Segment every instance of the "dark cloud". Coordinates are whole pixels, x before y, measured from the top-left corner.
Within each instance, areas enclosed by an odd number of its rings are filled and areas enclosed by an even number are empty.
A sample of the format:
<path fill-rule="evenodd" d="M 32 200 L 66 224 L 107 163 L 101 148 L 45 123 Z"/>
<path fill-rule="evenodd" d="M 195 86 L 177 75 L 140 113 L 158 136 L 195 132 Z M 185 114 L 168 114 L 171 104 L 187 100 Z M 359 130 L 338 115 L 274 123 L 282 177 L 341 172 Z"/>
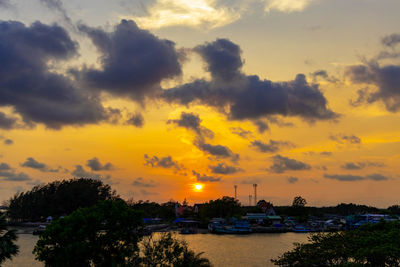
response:
<path fill-rule="evenodd" d="M 110 107 L 106 109 L 107 117 L 106 121 L 112 124 L 118 124 L 121 118 L 122 118 L 122 114 L 121 110 L 117 108 L 112 108 Z"/>
<path fill-rule="evenodd" d="M 141 177 L 139 177 L 135 179 L 132 184 L 133 185 L 136 187 L 140 187 L 149 188 L 156 187 L 157 185 L 153 180 L 149 180 L 147 181 Z"/>
<path fill-rule="evenodd" d="M 370 174 L 372 175 L 368 175 L 364 178 L 371 180 L 378 181 L 382 181 L 389 180 L 389 178 L 380 174 Z"/>
<path fill-rule="evenodd" d="M 214 80 L 230 81 L 236 78 L 241 75 L 241 69 L 243 65 L 243 62 L 241 58 L 241 51 L 240 47 L 229 40 L 225 39 L 217 39 L 215 42 L 197 46 L 194 50 L 201 55 L 205 62 L 207 62 L 207 71 L 210 72 Z"/>
<path fill-rule="evenodd" d="M 230 129 L 232 133 L 237 135 L 245 139 L 247 139 L 251 137 L 252 137 L 252 132 L 250 131 L 245 130 L 240 127 L 231 127 Z"/>
<path fill-rule="evenodd" d="M 347 135 L 341 134 L 338 134 L 334 135 L 330 135 L 330 139 L 337 142 L 341 144 L 361 144 L 362 142 L 361 138 L 358 137 L 354 135 Z"/>
<path fill-rule="evenodd" d="M 13 117 L 8 117 L 5 113 L 1 112 L 0 113 L 0 129 L 3 129 L 8 130 L 14 128 L 16 125 L 17 119 Z"/>
<path fill-rule="evenodd" d="M 278 141 L 270 140 L 269 143 L 265 143 L 259 140 L 255 140 L 251 142 L 251 147 L 252 147 L 256 148 L 259 152 L 266 153 L 273 153 L 277 152 L 283 147 L 294 147 L 294 144 L 290 143 L 292 142 L 282 141 Z"/>
<path fill-rule="evenodd" d="M 46 164 L 38 162 L 34 158 L 30 157 L 25 161 L 25 162 L 21 164 L 22 167 L 26 167 L 36 169 L 42 170 L 47 168 Z"/>
<path fill-rule="evenodd" d="M 275 124 L 279 126 L 280 127 L 292 127 L 296 126 L 294 124 L 290 122 L 286 122 L 280 118 L 276 116 L 269 116 L 266 118 L 271 124 Z"/>
<path fill-rule="evenodd" d="M 182 112 L 179 119 L 175 120 L 168 120 L 167 123 L 170 124 L 175 124 L 181 127 L 194 131 L 198 136 L 204 138 L 202 137 L 212 138 L 214 137 L 214 133 L 210 130 L 202 126 L 201 125 L 202 120 L 200 119 L 199 115 L 192 113 L 190 113 Z"/>
<path fill-rule="evenodd" d="M 74 177 L 79 178 L 88 178 L 101 180 L 105 181 L 110 184 L 114 182 L 111 181 L 111 176 L 109 175 L 103 176 L 99 174 L 88 172 L 84 169 L 82 165 L 76 165 L 74 170 L 71 173 Z"/>
<path fill-rule="evenodd" d="M 0 172 L 0 178 L 3 178 L 4 181 L 10 181 L 19 182 L 28 181 L 32 179 L 26 174 L 21 172 L 22 173 L 17 173 L 13 171 L 11 172 Z"/>
<path fill-rule="evenodd" d="M 14 144 L 14 141 L 10 139 L 5 139 L 3 143 L 6 145 L 10 145 Z"/>
<path fill-rule="evenodd" d="M 269 168 L 270 171 L 276 173 L 282 173 L 286 171 L 291 171 L 310 170 L 311 166 L 307 164 L 297 160 L 284 157 L 280 155 L 275 155 L 277 156 L 272 157 L 273 161 L 273 165 Z"/>
<path fill-rule="evenodd" d="M 203 175 L 200 174 L 193 170 L 192 172 L 195 177 L 196 175 L 197 181 L 202 182 L 217 182 L 221 181 L 221 178 L 219 177 L 208 176 L 203 174 Z"/>
<path fill-rule="evenodd" d="M 349 104 L 354 107 L 358 107 L 368 102 L 367 100 L 371 91 L 370 88 L 366 87 L 367 88 L 364 88 L 357 90 L 357 98 L 355 99 L 351 99 L 349 100 Z"/>
<path fill-rule="evenodd" d="M 0 179 L 1 177 L 3 181 L 16 181 L 14 182 L 28 181 L 32 179 L 26 174 L 22 172 L 18 173 L 6 163 L 0 163 Z"/>
<path fill-rule="evenodd" d="M 365 168 L 366 167 L 384 167 L 385 165 L 385 164 L 377 162 L 370 162 L 366 161 L 368 162 L 348 162 L 342 165 L 341 168 L 347 170 L 360 170 Z"/>
<path fill-rule="evenodd" d="M 233 161 L 238 161 L 240 157 L 239 154 L 236 154 L 231 151 L 228 147 L 221 145 L 214 145 L 206 143 L 200 140 L 195 140 L 195 144 L 200 150 L 218 158 L 229 158 Z"/>
<path fill-rule="evenodd" d="M 172 41 L 160 39 L 152 34 L 148 31 L 140 29 L 133 20 L 122 20 L 111 33 L 98 28 L 94 28 L 84 25 L 78 25 L 79 30 L 87 34 L 97 49 L 101 54 L 101 69 L 86 68 L 80 71 L 74 71 L 77 76 L 84 82 L 93 88 L 104 90 L 112 94 L 120 96 L 128 96 L 132 99 L 142 103 L 146 96 L 150 96 L 156 94 L 160 89 L 160 84 L 162 80 L 175 77 L 181 74 L 181 66 L 179 61 L 182 59 L 183 55 L 175 49 L 175 45 Z"/>
<path fill-rule="evenodd" d="M 259 133 L 263 133 L 268 130 L 269 130 L 269 126 L 267 122 L 260 120 L 255 120 L 257 121 L 253 121 L 253 122 L 256 126 Z"/>
<path fill-rule="evenodd" d="M 243 170 L 237 167 L 231 166 L 230 166 L 224 163 L 220 163 L 216 165 L 215 166 L 211 165 L 209 167 L 213 173 L 218 174 L 233 174 L 241 171 Z"/>
<path fill-rule="evenodd" d="M 38 162 L 38 161 L 31 157 L 28 157 L 25 162 L 20 165 L 23 167 L 25 167 L 34 169 L 38 170 L 42 172 L 59 172 L 59 169 L 53 169 L 49 168 L 46 164 Z"/>
<path fill-rule="evenodd" d="M 296 177 L 288 177 L 287 180 L 288 183 L 293 184 L 298 182 L 300 180 Z"/>
<path fill-rule="evenodd" d="M 319 70 L 312 73 L 311 74 L 312 77 L 314 82 L 316 82 L 318 78 L 320 78 L 328 82 L 333 83 L 338 83 L 339 81 L 339 79 L 333 76 L 330 76 L 326 70 Z"/>
<path fill-rule="evenodd" d="M 294 116 L 298 116 L 310 122 L 318 120 L 330 120 L 337 119 L 339 115 L 327 108 L 327 100 L 319 89 L 317 85 L 309 85 L 306 80 L 304 74 L 298 74 L 294 81 L 276 83 L 268 80 L 262 80 L 257 76 L 246 76 L 241 72 L 242 60 L 240 56 L 240 51 L 237 46 L 227 39 L 218 39 L 217 41 L 200 46 L 195 49 L 203 58 L 207 64 L 207 70 L 210 72 L 213 79 L 211 81 L 201 80 L 197 80 L 179 87 L 165 90 L 163 96 L 168 102 L 176 102 L 185 105 L 192 103 L 198 103 L 216 108 L 221 112 L 227 115 L 230 119 L 239 120 L 243 120 L 247 119 L 254 120 L 273 115 Z"/>
<path fill-rule="evenodd" d="M 162 157 L 160 158 L 156 156 L 151 157 L 151 158 L 146 154 L 144 155 L 145 161 L 145 165 L 149 165 L 152 167 L 171 168 L 173 168 L 177 170 L 181 170 L 183 167 L 178 162 L 173 160 L 171 156 Z"/>
<path fill-rule="evenodd" d="M 132 125 L 136 127 L 140 128 L 144 126 L 144 119 L 142 115 L 143 114 L 137 113 L 133 114 L 131 114 L 129 119 L 126 122 L 126 124 Z"/>
<path fill-rule="evenodd" d="M 339 181 L 350 182 L 367 180 L 380 181 L 384 181 L 389 180 L 389 178 L 380 174 L 372 174 L 365 176 L 351 175 L 345 174 L 347 175 L 341 175 L 333 174 L 335 175 L 324 174 L 324 177 L 328 179 L 338 180 Z"/>
<path fill-rule="evenodd" d="M 387 110 L 391 112 L 397 112 L 400 108 L 400 65 L 389 65 L 381 67 L 377 62 L 371 62 L 363 64 L 351 66 L 346 69 L 345 74 L 354 84 L 362 84 L 377 87 L 374 91 L 367 87 L 357 91 L 358 99 L 349 101 L 354 107 L 362 104 L 370 104 L 379 101 L 383 102 Z"/>
<path fill-rule="evenodd" d="M 110 171 L 115 169 L 114 165 L 113 164 L 109 162 L 103 165 L 104 164 L 101 164 L 97 157 L 95 157 L 93 158 L 88 160 L 86 166 L 87 166 L 93 171 Z"/>
<path fill-rule="evenodd" d="M 307 151 L 309 152 L 304 152 L 303 154 L 311 156 L 317 155 L 324 156 L 332 156 L 333 153 L 329 151 L 316 152 L 314 151 Z"/>
<path fill-rule="evenodd" d="M 398 44 L 400 43 L 400 34 L 396 33 L 394 34 L 393 34 L 386 36 L 382 39 L 382 44 L 389 47 L 393 47 Z"/>
<path fill-rule="evenodd" d="M 106 112 L 96 96 L 76 87 L 73 81 L 66 76 L 58 73 L 52 72 L 49 62 L 65 60 L 77 55 L 78 44 L 72 40 L 65 29 L 57 25 L 46 25 L 39 22 L 34 23 L 28 27 L 19 22 L 11 21 L 5 22 L 0 20 L 0 56 L 1 60 L 0 69 L 0 106 L 9 106 L 22 117 L 25 123 L 31 124 L 36 123 L 44 123 L 48 128 L 58 129 L 65 125 L 81 125 L 89 123 L 96 123 L 107 118 Z"/>
<path fill-rule="evenodd" d="M 361 162 L 357 163 L 349 162 L 341 166 L 342 169 L 351 170 L 359 170 L 365 168 L 366 164 Z"/>
<path fill-rule="evenodd" d="M 73 175 L 78 178 L 100 178 L 100 175 L 98 174 L 96 174 L 85 171 L 82 165 L 76 165 L 74 170 L 70 173 Z"/>
<path fill-rule="evenodd" d="M 0 172 L 4 171 L 8 171 L 12 169 L 11 168 L 7 163 L 0 163 Z"/>
<path fill-rule="evenodd" d="M 314 168 L 321 170 L 327 171 L 329 169 L 325 166 L 323 165 L 321 166 L 317 166 Z"/>

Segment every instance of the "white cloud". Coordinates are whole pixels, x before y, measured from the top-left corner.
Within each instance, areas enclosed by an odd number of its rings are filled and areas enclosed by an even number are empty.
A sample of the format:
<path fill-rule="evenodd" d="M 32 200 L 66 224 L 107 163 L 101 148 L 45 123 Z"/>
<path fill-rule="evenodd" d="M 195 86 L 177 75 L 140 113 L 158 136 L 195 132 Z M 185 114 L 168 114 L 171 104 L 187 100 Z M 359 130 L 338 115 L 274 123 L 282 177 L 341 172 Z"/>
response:
<path fill-rule="evenodd" d="M 240 13 L 226 7 L 217 6 L 216 0 L 157 0 L 157 2 L 148 8 L 148 16 L 134 18 L 137 23 L 142 27 L 151 29 L 164 27 L 181 25 L 193 27 L 206 28 L 217 28 L 232 23 L 240 18 Z"/>
<path fill-rule="evenodd" d="M 206 30 L 221 27 L 232 23 L 238 20 L 245 13 L 252 14 L 252 6 L 257 3 L 265 4 L 265 12 L 269 12 L 272 10 L 289 13 L 303 10 L 316 0 L 156 0 L 153 4 L 147 7 L 146 16 L 137 16 L 132 18 L 142 27 L 149 29 L 155 29 L 172 26 L 183 26 L 206 29 Z"/>
<path fill-rule="evenodd" d="M 305 9 L 308 5 L 310 5 L 313 0 L 263 0 L 266 2 L 265 11 L 268 12 L 272 10 L 276 10 L 289 13 L 292 12 L 301 11 Z"/>

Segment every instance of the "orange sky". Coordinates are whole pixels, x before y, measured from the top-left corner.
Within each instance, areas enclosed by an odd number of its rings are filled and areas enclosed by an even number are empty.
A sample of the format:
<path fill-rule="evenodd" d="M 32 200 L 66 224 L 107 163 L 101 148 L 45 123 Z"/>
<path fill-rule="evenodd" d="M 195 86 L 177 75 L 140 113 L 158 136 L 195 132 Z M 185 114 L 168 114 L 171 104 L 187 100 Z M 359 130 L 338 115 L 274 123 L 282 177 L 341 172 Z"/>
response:
<path fill-rule="evenodd" d="M 343 201 L 384 207 L 398 203 L 400 148 L 400 38 L 398 27 L 400 20 L 394 11 L 400 8 L 399 1 L 337 1 L 331 0 L 313 1 L 291 0 L 237 1 L 207 0 L 185 1 L 159 0 L 143 5 L 136 0 L 113 3 L 106 1 L 65 1 L 60 5 L 46 5 L 46 1 L 33 1 L 26 5 L 21 1 L 11 0 L 8 5 L 0 5 L 1 23 L 9 28 L 0 27 L 0 57 L 6 58 L 0 72 L 0 200 L 6 200 L 16 192 L 30 189 L 33 185 L 80 176 L 97 178 L 111 184 L 123 198 L 164 202 L 171 199 L 196 203 L 234 194 L 234 185 L 238 185 L 239 200 L 247 205 L 249 194 L 253 194 L 252 183 L 258 183 L 258 199 L 265 199 L 279 205 L 289 204 L 296 195 L 304 196 L 310 205 L 335 205 Z M 41 20 L 42 30 L 49 37 L 31 37 L 39 30 L 30 24 Z M 99 110 L 104 109 L 101 119 L 87 116 Z M 46 79 L 52 75 L 63 81 L 55 84 Z M 194 183 L 203 185 L 202 190 L 194 190 Z M 128 21 L 124 24 L 121 19 L 134 20 L 138 26 Z M 260 123 L 268 125 L 268 129 L 259 129 Z M 10 20 L 24 23 L 19 26 L 12 24 Z M 35 80 L 46 81 L 37 87 Z M 112 116 L 110 108 L 118 111 Z"/>

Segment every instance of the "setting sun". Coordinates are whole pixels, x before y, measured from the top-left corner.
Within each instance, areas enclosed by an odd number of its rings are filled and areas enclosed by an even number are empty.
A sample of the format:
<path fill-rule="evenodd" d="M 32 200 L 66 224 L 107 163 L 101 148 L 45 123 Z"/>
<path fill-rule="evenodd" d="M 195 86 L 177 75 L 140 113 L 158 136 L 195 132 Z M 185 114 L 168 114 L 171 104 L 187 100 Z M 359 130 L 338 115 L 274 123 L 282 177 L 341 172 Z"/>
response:
<path fill-rule="evenodd" d="M 195 183 L 194 188 L 196 191 L 201 191 L 203 189 L 203 185 L 201 184 L 196 184 Z"/>

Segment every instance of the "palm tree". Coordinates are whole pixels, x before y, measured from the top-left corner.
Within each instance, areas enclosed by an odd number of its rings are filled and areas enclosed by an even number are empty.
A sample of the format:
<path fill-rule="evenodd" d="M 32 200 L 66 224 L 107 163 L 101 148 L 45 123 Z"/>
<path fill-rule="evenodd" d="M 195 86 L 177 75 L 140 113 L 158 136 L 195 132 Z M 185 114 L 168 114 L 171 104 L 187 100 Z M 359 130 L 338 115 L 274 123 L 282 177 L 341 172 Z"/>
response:
<path fill-rule="evenodd" d="M 0 215 L 0 264 L 4 262 L 6 259 L 10 259 L 14 256 L 19 252 L 19 250 L 18 246 L 13 242 L 17 240 L 17 234 L 16 236 L 15 230 L 9 230 L 7 229 L 7 225 L 5 217 L 1 214 Z"/>

